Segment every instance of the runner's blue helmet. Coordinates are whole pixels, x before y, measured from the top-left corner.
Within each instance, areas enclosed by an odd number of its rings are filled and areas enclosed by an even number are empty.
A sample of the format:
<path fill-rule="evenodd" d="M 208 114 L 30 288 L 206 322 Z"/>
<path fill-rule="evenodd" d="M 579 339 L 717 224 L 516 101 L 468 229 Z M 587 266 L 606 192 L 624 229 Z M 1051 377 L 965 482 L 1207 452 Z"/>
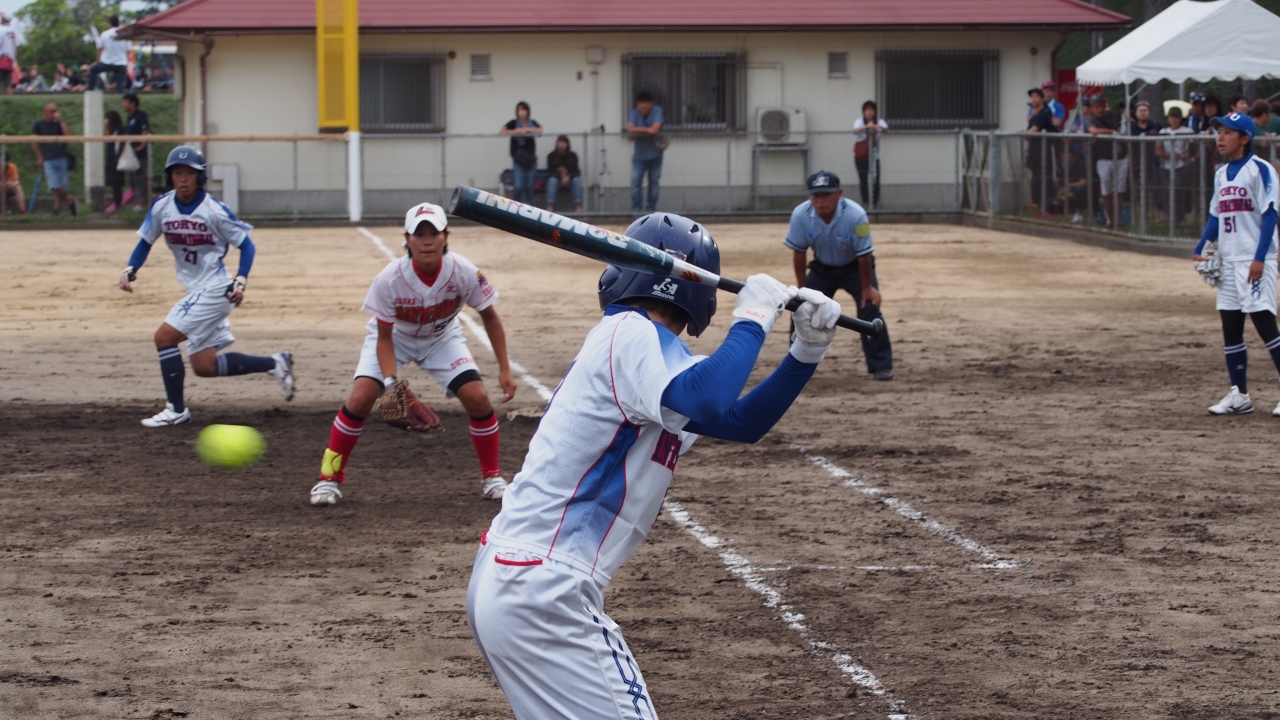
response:
<path fill-rule="evenodd" d="M 173 187 L 171 172 L 172 167 L 180 165 L 187 166 L 199 172 L 198 186 L 203 188 L 207 180 L 206 157 L 195 147 L 183 145 L 171 150 L 166 160 L 165 169 L 165 176 L 168 187 Z"/>
<path fill-rule="evenodd" d="M 609 266 L 600 277 L 598 294 L 602 310 L 613 303 L 634 298 L 649 298 L 668 302 L 682 309 L 688 316 L 687 328 L 690 335 L 698 336 L 705 330 L 716 310 L 716 289 L 696 282 Z M 652 213 L 633 222 L 623 234 L 715 274 L 720 273 L 720 254 L 716 242 L 702 225 L 682 216 L 666 213 Z"/>

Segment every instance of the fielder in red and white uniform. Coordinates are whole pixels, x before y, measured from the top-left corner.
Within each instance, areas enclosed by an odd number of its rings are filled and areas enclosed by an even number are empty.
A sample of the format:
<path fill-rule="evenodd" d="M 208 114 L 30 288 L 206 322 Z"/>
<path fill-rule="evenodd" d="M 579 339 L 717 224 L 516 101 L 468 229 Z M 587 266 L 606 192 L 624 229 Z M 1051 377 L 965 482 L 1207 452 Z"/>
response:
<path fill-rule="evenodd" d="M 472 262 L 448 249 L 447 217 L 442 207 L 424 202 L 407 211 L 405 222 L 405 245 L 409 254 L 387 265 L 374 280 L 364 302 L 363 311 L 372 315 L 348 400 L 334 420 L 317 483 L 311 489 L 311 505 L 333 505 L 341 498 L 347 465 L 366 421 L 380 395 L 394 384 L 400 367 L 411 362 L 430 373 L 450 397 L 456 396 L 470 417 L 470 434 L 480 464 L 482 496 L 500 501 L 507 485 L 499 466 L 499 423 L 456 317 L 465 304 L 477 310 L 498 360 L 502 402 L 508 402 L 517 391 L 509 369 L 504 329 L 494 305 L 499 294 Z"/>

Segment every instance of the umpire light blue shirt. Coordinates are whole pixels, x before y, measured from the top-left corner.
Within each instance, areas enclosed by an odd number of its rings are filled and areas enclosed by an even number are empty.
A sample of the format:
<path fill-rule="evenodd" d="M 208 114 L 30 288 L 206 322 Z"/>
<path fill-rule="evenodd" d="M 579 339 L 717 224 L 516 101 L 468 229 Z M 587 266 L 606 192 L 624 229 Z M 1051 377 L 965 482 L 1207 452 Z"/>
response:
<path fill-rule="evenodd" d="M 874 252 L 868 216 L 862 207 L 848 198 L 842 198 L 830 223 L 824 222 L 815 211 L 810 201 L 806 201 L 794 209 L 784 245 L 797 252 L 806 252 L 809 248 L 813 248 L 816 260 L 827 265 L 841 266 L 853 263 L 857 258 Z"/>

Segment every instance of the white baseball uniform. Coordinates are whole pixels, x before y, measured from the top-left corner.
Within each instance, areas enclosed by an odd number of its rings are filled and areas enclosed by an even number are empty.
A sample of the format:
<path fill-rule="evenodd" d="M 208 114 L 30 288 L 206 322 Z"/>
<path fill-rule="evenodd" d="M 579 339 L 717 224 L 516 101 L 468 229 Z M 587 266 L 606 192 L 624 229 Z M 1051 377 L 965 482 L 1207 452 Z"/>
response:
<path fill-rule="evenodd" d="M 237 218 L 226 205 L 206 193 L 186 213 L 179 205 L 173 190 L 154 200 L 138 233 L 145 242 L 153 246 L 162 235 L 175 258 L 178 281 L 184 285 L 188 294 L 173 307 L 164 322 L 187 336 L 187 351 L 189 355 L 211 347 L 221 349 L 234 342 L 228 318 L 235 306 L 226 297 L 232 278 L 226 269 L 223 260 L 230 247 L 240 247 L 253 228 Z"/>
<path fill-rule="evenodd" d="M 674 377 L 700 361 L 677 336 L 639 312 L 613 308 L 590 333 L 569 372 L 559 386 L 533 438 L 522 469 L 504 495 L 502 512 L 492 521 L 476 559 L 468 593 L 468 612 L 478 644 L 519 718 L 656 718 L 645 683 L 614 622 L 602 611 L 603 591 L 619 566 L 632 555 L 656 521 L 679 456 L 689 449 L 697 436 L 683 431 L 689 419 L 661 405 L 663 392 Z"/>
<path fill-rule="evenodd" d="M 434 278 L 424 278 L 408 256 L 392 261 L 374 278 L 362 308 L 372 316 L 354 377 L 366 376 L 382 381 L 383 375 L 376 353 L 378 323 L 391 324 L 398 368 L 412 361 L 426 371 L 448 392 L 448 384 L 464 371 L 477 369 L 457 318 L 464 304 L 480 311 L 492 306 L 499 294 L 472 262 L 454 252 L 446 252 Z"/>
<path fill-rule="evenodd" d="M 1275 314 L 1277 310 L 1277 237 L 1273 236 L 1264 260 L 1263 278 L 1257 283 L 1248 283 L 1249 266 L 1255 259 L 1260 242 L 1262 215 L 1270 207 L 1280 207 L 1280 195 L 1274 169 L 1260 158 L 1254 157 L 1244 163 L 1233 179 L 1228 179 L 1228 166 L 1219 167 L 1215 175 L 1214 192 L 1209 211 L 1219 222 L 1217 246 L 1222 259 L 1223 282 L 1219 289 L 1216 306 L 1218 310 L 1235 310 L 1249 313 L 1268 311 Z"/>

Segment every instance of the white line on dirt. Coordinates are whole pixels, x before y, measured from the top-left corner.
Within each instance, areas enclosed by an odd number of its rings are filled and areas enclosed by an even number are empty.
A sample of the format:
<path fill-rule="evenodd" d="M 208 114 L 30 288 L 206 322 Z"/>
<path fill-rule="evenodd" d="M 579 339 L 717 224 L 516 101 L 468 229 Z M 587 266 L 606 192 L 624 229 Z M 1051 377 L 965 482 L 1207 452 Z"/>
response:
<path fill-rule="evenodd" d="M 741 580 L 745 586 L 763 596 L 765 607 L 778 610 L 787 626 L 798 633 L 815 650 L 828 657 L 851 681 L 878 696 L 886 696 L 886 690 L 872 672 L 853 661 L 852 657 L 830 644 L 813 638 L 810 628 L 805 624 L 805 616 L 784 603 L 780 592 L 765 582 L 759 571 L 743 556 L 731 548 L 725 547 L 724 541 L 712 534 L 693 520 L 685 509 L 677 502 L 668 500 L 665 504 L 665 508 L 672 518 L 704 546 L 717 552 L 727 569 Z M 888 716 L 892 720 L 899 720 L 910 717 L 902 713 L 904 701 L 885 698 L 894 713 Z"/>
<path fill-rule="evenodd" d="M 524 367 L 514 360 L 509 358 L 509 365 L 514 373 L 537 393 L 544 402 L 550 402 L 553 392 L 529 373 Z M 482 326 L 468 315 L 460 312 L 459 316 L 475 336 L 479 342 L 492 352 L 493 348 L 489 339 Z M 359 232 L 369 239 L 393 261 L 398 258 L 384 242 L 381 238 L 362 226 L 357 228 Z"/>
<path fill-rule="evenodd" d="M 905 518 L 920 524 L 930 531 L 970 552 L 980 555 L 986 561 L 976 567 L 987 569 L 1012 569 L 1021 567 L 1021 563 L 1013 559 L 1004 557 L 995 551 L 967 537 L 958 531 L 927 516 L 904 501 L 888 495 L 882 489 L 866 484 L 859 476 L 832 463 L 822 456 L 806 455 L 807 459 L 813 464 L 821 468 L 840 481 L 846 487 L 856 490 L 881 502 Z M 808 452 L 803 446 L 791 445 L 792 448 L 802 453 Z"/>

